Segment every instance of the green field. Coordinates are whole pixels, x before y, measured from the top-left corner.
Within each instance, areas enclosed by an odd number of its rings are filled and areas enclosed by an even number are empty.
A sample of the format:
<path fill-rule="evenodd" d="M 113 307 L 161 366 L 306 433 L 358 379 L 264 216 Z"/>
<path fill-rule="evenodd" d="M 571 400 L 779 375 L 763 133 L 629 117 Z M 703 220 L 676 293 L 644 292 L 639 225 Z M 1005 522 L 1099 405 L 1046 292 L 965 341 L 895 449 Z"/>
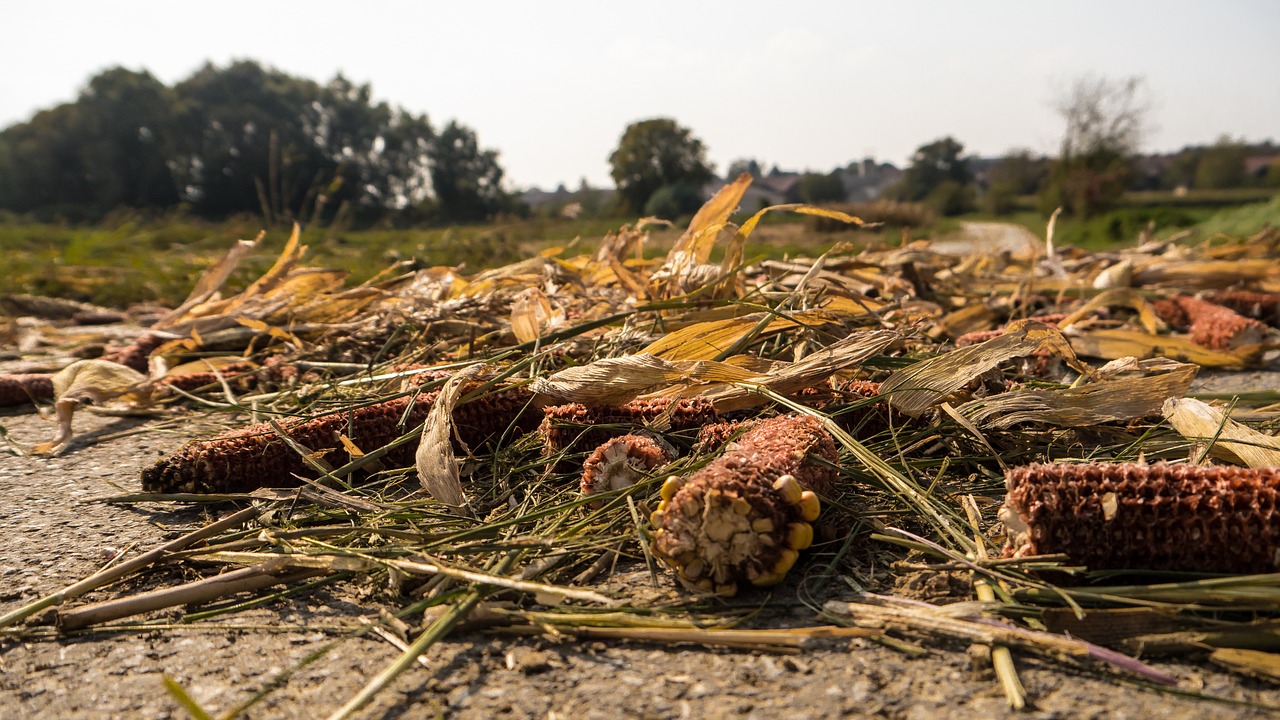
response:
<path fill-rule="evenodd" d="M 5 259 L 5 271 L 0 277 L 0 293 L 28 293 L 69 298 L 116 308 L 139 302 L 177 303 L 190 289 L 198 275 L 239 238 L 253 238 L 263 227 L 255 217 L 214 224 L 182 218 L 145 219 L 127 214 L 93 227 L 9 222 L 0 225 L 0 251 Z M 464 274 L 514 262 L 555 246 L 589 253 L 601 236 L 634 219 L 599 218 L 574 221 L 540 219 L 442 228 L 350 230 L 320 227 L 306 228 L 302 240 L 309 248 L 307 264 L 348 270 L 352 282 L 360 282 L 400 261 L 407 267 L 460 266 Z M 1165 192 L 1163 202 L 1153 194 L 1136 196 L 1124 207 L 1088 220 L 1060 219 L 1055 233 L 1058 244 L 1097 248 L 1136 242 L 1141 232 L 1150 228 L 1158 238 L 1181 234 L 1189 243 L 1218 235 L 1247 236 L 1269 225 L 1280 226 L 1280 197 L 1240 204 L 1257 196 L 1235 196 L 1235 204 L 1223 206 L 1227 196 L 1208 198 L 1176 198 Z M 856 245 L 901 243 L 902 228 L 852 232 L 820 232 L 801 216 L 776 213 L 758 228 L 747 248 L 747 259 L 774 258 L 821 253 L 838 241 L 850 241 Z M 911 239 L 935 237 L 954 231 L 965 220 L 1003 221 L 1021 224 L 1043 237 L 1046 219 L 1038 212 L 1028 210 L 1007 216 L 972 215 L 943 219 L 909 231 Z M 289 235 L 287 226 L 268 229 L 262 250 L 250 255 L 231 280 L 230 287 L 242 286 L 267 268 Z M 657 256 L 673 243 L 678 231 L 654 227 L 647 257 Z"/>

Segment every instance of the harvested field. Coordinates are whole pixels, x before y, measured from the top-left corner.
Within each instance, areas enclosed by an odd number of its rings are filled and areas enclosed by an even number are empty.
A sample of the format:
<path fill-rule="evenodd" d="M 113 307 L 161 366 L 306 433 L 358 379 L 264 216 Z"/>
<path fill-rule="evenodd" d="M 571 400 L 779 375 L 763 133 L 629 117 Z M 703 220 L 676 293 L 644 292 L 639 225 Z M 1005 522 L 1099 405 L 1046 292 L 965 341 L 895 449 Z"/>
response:
<path fill-rule="evenodd" d="M 611 233 L 580 255 L 554 251 L 482 273 L 396 268 L 355 287 L 339 271 L 306 267 L 296 236 L 269 271 L 241 290 L 223 284 L 254 244 L 241 242 L 199 280 L 186 301 L 142 322 L 83 327 L 29 309 L 0 326 L 22 352 L 2 366 L 11 376 L 47 376 L 53 390 L 42 418 L 19 396 L 0 422 L 9 453 L 0 464 L 9 540 L 0 554 L 0 662 L 5 670 L 0 715 L 332 717 L 920 717 L 1033 708 L 1043 716 L 1261 717 L 1280 709 L 1279 573 L 1254 551 L 1248 575 L 1229 575 L 1230 556 L 1162 557 L 1159 569 L 1124 564 L 1138 553 L 1076 564 L 1070 546 L 1047 556 L 1019 551 L 1017 522 L 1002 510 L 1007 470 L 1036 463 L 1273 467 L 1280 396 L 1277 331 L 1265 300 L 1280 295 L 1280 233 L 1186 247 L 1166 240 L 1103 253 L 1025 244 L 936 253 L 927 242 L 753 264 L 742 251 L 758 220 L 729 224 L 749 176 L 711 199 L 665 256 L 646 257 L 644 225 Z M 603 491 L 581 495 L 583 461 L 608 439 L 639 433 L 646 461 L 612 466 Z M 1142 499 L 1107 497 L 1050 508 L 1057 526 L 1110 522 Z M 1232 525 L 1240 535 L 1208 549 L 1271 541 L 1273 520 Z M 1236 482 L 1231 504 L 1270 519 L 1267 494 Z M 1210 523 L 1218 505 L 1208 500 L 1171 518 Z M 1249 291 L 1252 302 L 1225 307 L 1212 299 L 1224 291 Z M 148 345 L 146 367 L 120 365 L 130 346 Z M 784 210 L 859 222 L 831 211 L 789 205 Z M 781 415 L 777 432 L 738 422 Z M 1049 501 L 1023 489 L 1017 508 Z"/>

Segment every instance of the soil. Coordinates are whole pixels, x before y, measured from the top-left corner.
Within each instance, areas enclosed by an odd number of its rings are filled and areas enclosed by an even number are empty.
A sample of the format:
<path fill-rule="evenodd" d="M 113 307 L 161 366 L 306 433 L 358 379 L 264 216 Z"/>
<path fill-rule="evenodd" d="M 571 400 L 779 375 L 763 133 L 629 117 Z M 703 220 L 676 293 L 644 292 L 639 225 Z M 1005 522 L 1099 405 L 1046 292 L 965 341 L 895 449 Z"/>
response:
<path fill-rule="evenodd" d="M 454 635 L 434 648 L 358 716 L 372 718 L 670 718 L 1013 717 L 987 663 L 962 647 L 932 647 L 920 657 L 861 640 L 793 656 L 638 644 L 516 639 L 476 631 Z M 189 715 L 166 693 L 161 679 L 168 674 L 210 712 L 230 709 L 332 642 L 332 650 L 298 670 L 246 716 L 257 718 L 323 717 L 336 710 L 400 653 L 387 642 L 374 638 L 346 638 L 336 629 L 376 615 L 376 605 L 352 596 L 353 589 L 336 587 L 226 616 L 223 627 L 18 639 L 0 636 L 0 718 L 185 718 Z M 212 433 L 211 426 L 160 419 L 111 418 L 80 413 L 76 431 L 88 432 L 61 458 L 0 456 L 0 613 L 92 574 L 122 550 L 132 554 L 194 529 L 208 519 L 203 511 L 168 505 L 108 505 L 98 499 L 139 490 L 138 470 L 192 437 Z M 1114 678 L 1019 656 L 1016 665 L 1036 707 L 1024 716 L 1039 718 L 1245 718 L 1270 716 L 1265 710 L 1153 691 Z M 1152 663 L 1180 679 L 1180 689 L 1280 708 L 1280 687 L 1221 672 L 1195 658 Z M 0 417 L 10 438 L 27 444 L 48 438 L 53 426 L 33 413 Z M 1234 380 L 1251 389 L 1276 388 L 1276 373 Z M 635 569 L 611 582 L 646 587 L 648 574 Z M 773 622 L 812 623 L 800 614 Z"/>

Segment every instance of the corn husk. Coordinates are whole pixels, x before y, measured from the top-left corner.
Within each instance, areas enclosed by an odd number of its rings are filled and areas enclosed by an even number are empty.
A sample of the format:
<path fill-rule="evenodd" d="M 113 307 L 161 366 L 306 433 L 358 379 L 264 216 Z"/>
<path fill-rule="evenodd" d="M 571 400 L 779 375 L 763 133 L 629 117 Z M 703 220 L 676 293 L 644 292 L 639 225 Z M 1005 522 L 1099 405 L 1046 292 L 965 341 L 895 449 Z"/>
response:
<path fill-rule="evenodd" d="M 1188 439 L 1198 442 L 1212 442 L 1208 453 L 1219 459 L 1253 468 L 1270 467 L 1280 467 L 1280 439 L 1258 432 L 1231 419 L 1223 413 L 1202 401 L 1191 398 L 1171 398 L 1163 404 L 1163 415 L 1179 433 Z"/>

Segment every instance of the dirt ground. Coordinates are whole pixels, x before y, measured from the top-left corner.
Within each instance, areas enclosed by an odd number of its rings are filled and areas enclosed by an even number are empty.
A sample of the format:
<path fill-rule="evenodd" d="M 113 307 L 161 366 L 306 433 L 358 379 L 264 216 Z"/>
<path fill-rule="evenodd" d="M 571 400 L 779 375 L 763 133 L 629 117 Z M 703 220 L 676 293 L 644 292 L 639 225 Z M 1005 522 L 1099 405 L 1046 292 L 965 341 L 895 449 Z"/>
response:
<path fill-rule="evenodd" d="M 864 640 L 794 656 L 635 644 L 514 639 L 475 632 L 454 636 L 430 650 L 425 664 L 407 672 L 359 716 L 373 718 L 844 718 L 1013 717 L 986 663 L 970 661 L 963 647 L 935 648 L 925 657 L 913 657 Z M 375 613 L 337 588 L 228 616 L 226 628 L 169 630 L 38 639 L 0 638 L 0 718 L 187 718 L 164 690 L 161 673 L 171 675 L 207 709 L 220 712 L 244 701 L 283 671 L 340 637 L 337 631 Z M 199 424 L 99 417 L 81 413 L 76 429 L 94 433 L 54 459 L 0 455 L 0 613 L 90 575 L 122 549 L 145 550 L 200 525 L 202 511 L 172 506 L 106 505 L 95 499 L 138 490 L 138 472 L 156 457 L 213 428 Z M 1027 718 L 1238 718 L 1270 716 L 1267 711 L 1152 691 L 1106 677 L 1067 671 L 1058 666 L 1019 656 L 1016 664 L 1035 706 Z M 256 718 L 324 717 L 340 706 L 400 653 L 383 640 L 342 638 L 329 653 L 300 670 L 247 715 Z M 1180 678 L 1180 689 L 1280 707 L 1280 687 L 1227 674 L 1194 661 L 1156 662 L 1156 666 Z M 15 441 L 34 442 L 48 437 L 53 427 L 34 414 L 0 416 L 0 424 Z M 1273 375 L 1233 381 L 1255 389 L 1275 386 Z M 647 583 L 647 573 L 633 572 L 619 582 Z"/>

